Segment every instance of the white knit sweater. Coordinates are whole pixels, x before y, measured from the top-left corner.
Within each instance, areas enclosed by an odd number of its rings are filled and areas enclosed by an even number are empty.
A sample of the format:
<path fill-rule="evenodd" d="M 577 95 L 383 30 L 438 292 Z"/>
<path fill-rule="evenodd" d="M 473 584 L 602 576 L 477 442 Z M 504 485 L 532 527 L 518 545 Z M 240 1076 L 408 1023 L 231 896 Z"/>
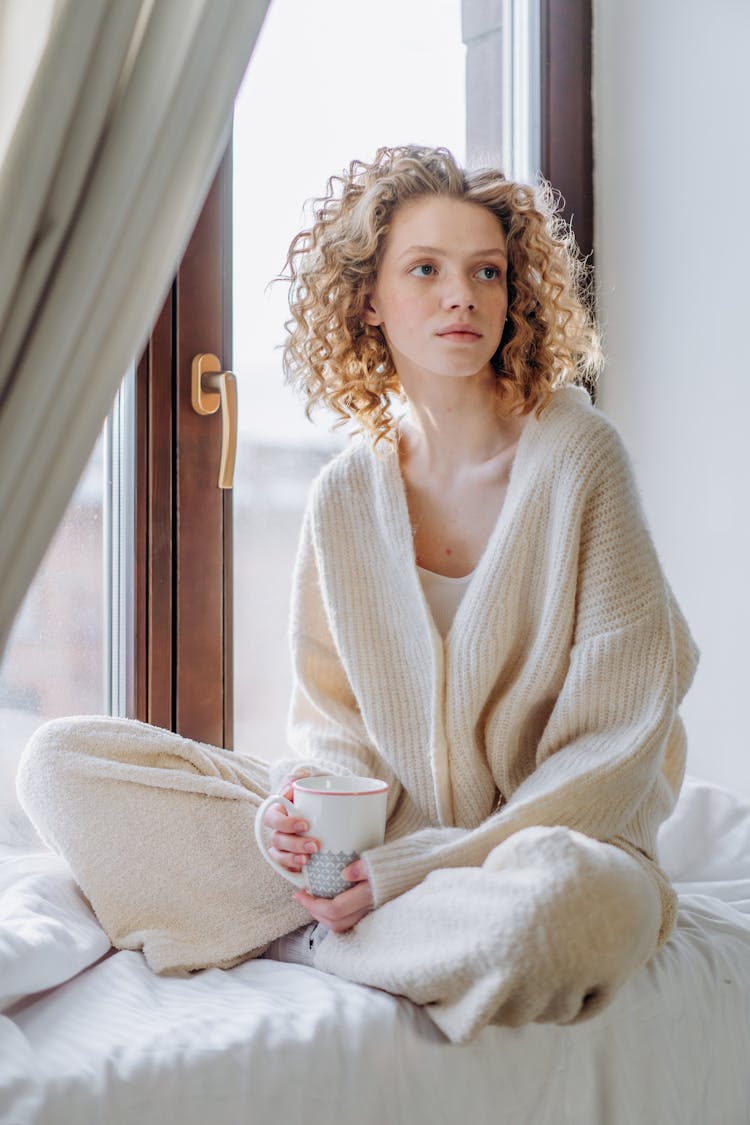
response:
<path fill-rule="evenodd" d="M 614 428 L 579 387 L 563 387 L 540 416 L 530 415 L 519 442 L 504 506 L 444 643 L 434 625 L 419 582 L 404 489 L 396 452 L 375 455 L 366 441 L 356 442 L 326 466 L 314 484 L 305 517 L 296 569 L 290 630 L 295 680 L 289 730 L 294 757 L 272 767 L 272 789 L 285 774 L 303 766 L 316 772 L 349 772 L 386 778 L 390 785 L 386 843 L 364 853 L 377 907 L 419 883 L 435 868 L 480 866 L 497 844 L 528 825 L 565 826 L 621 847 L 641 861 L 659 884 L 664 913 L 661 942 L 673 925 L 674 898 L 655 861 L 656 828 L 672 809 L 684 772 L 685 734 L 677 710 L 697 668 L 697 650 L 661 568 L 644 519 L 626 453 Z"/>

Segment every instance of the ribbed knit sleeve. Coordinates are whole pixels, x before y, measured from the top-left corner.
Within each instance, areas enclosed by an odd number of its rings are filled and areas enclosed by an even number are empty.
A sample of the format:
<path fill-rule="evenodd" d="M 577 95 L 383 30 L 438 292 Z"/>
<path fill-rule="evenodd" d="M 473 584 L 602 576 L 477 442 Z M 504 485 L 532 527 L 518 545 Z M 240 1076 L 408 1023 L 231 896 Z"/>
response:
<path fill-rule="evenodd" d="M 302 769 L 314 774 L 349 774 L 382 778 L 389 786 L 387 809 L 389 817 L 398 803 L 401 788 L 396 776 L 368 738 L 362 716 L 334 644 L 322 600 L 312 527 L 313 495 L 303 520 L 293 580 L 290 620 L 290 643 L 292 662 L 293 684 L 288 723 L 288 742 L 294 756 L 273 763 L 271 770 L 271 786 L 275 792 L 285 775 L 296 776 Z"/>

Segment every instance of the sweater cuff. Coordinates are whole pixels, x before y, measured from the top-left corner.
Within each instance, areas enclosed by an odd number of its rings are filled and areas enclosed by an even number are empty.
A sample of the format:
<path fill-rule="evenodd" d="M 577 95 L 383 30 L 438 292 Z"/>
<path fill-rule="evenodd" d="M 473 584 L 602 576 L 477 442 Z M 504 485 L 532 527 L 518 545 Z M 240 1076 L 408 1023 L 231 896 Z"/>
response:
<path fill-rule="evenodd" d="M 654 883 L 660 896 L 662 911 L 662 920 L 656 946 L 657 950 L 667 941 L 676 923 L 678 908 L 678 897 L 666 874 L 658 864 L 637 847 L 621 837 L 615 837 L 606 841 L 621 849 L 638 862 Z"/>
<path fill-rule="evenodd" d="M 375 909 L 417 885 L 435 868 L 441 866 L 467 866 L 466 857 L 456 857 L 457 862 L 451 862 L 450 856 L 436 854 L 437 850 L 434 845 L 426 847 L 426 841 L 419 838 L 419 833 L 401 838 L 362 852 L 360 858 L 365 863 L 373 897 L 373 905 Z M 442 836 L 440 844 L 457 843 L 469 833 L 465 828 L 444 828 L 436 831 Z"/>

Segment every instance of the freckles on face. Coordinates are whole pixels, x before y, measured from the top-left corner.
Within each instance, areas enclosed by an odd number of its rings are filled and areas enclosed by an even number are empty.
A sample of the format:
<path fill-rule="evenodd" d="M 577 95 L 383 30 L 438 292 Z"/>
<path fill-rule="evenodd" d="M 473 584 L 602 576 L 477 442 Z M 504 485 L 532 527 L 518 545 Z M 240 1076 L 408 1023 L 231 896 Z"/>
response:
<path fill-rule="evenodd" d="M 500 343 L 507 313 L 507 241 L 501 224 L 486 207 L 453 197 L 439 196 L 420 199 L 401 206 L 394 216 L 365 316 L 368 323 L 380 326 L 401 377 L 411 369 L 447 376 L 468 376 L 487 369 Z"/>

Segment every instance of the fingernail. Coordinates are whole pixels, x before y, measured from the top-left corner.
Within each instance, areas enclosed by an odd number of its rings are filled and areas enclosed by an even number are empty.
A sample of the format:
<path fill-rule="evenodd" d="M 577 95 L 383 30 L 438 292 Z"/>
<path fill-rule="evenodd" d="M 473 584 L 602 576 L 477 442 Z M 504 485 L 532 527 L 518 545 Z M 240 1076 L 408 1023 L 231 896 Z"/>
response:
<path fill-rule="evenodd" d="M 313 841 L 308 841 L 304 846 L 306 852 L 312 853 L 317 852 L 317 844 Z"/>
<path fill-rule="evenodd" d="M 295 822 L 294 829 L 297 831 L 306 831 L 308 828 L 308 823 L 304 821 L 300 820 Z"/>

